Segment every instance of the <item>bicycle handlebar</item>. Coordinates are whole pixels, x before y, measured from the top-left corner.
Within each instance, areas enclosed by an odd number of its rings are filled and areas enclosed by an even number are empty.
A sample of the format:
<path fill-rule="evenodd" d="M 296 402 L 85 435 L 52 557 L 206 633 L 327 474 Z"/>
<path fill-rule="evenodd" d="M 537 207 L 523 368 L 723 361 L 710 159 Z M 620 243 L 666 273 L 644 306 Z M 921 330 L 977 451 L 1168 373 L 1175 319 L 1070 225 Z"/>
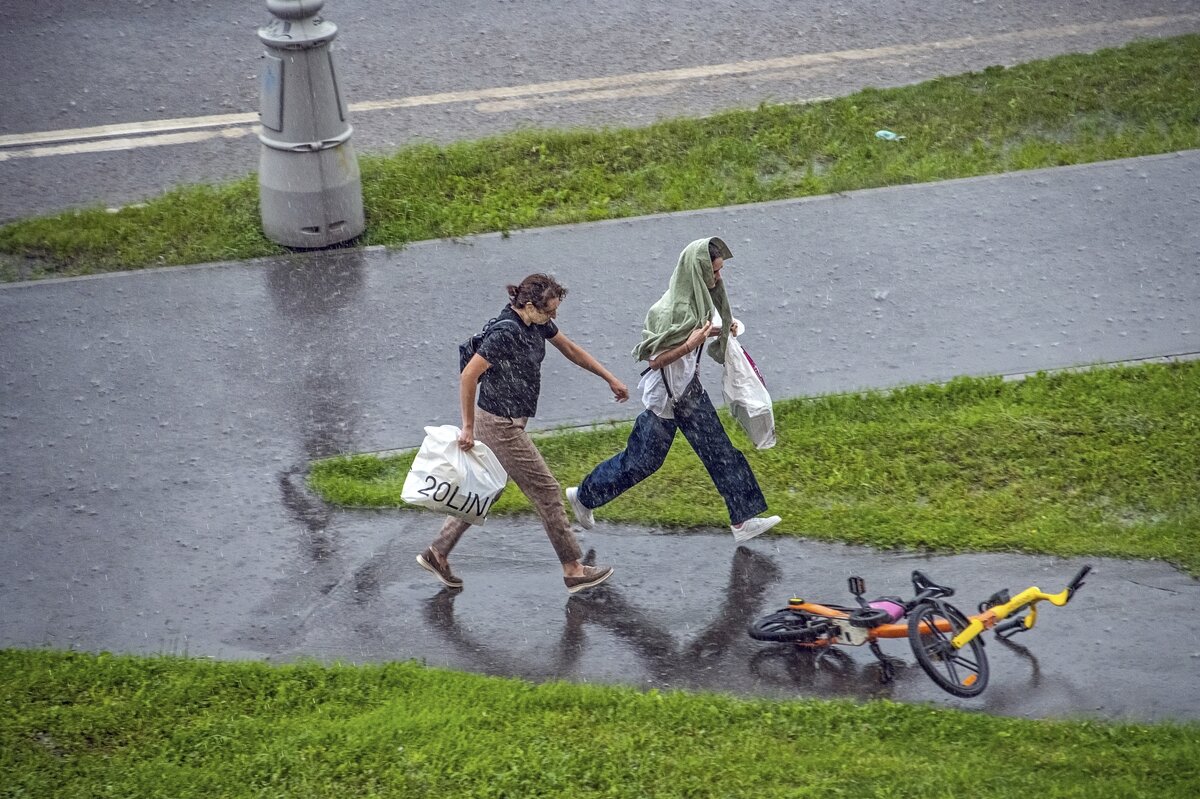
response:
<path fill-rule="evenodd" d="M 997 634 L 1013 631 L 1019 626 L 1023 629 L 1030 629 L 1036 621 L 1037 615 L 1036 603 L 1046 599 L 1056 606 L 1065 606 L 1084 583 L 1084 579 L 1091 570 L 1090 564 L 1082 567 L 1063 591 L 1056 594 L 1045 593 L 1035 586 L 1029 587 L 1008 601 L 990 608 L 972 617 L 966 628 L 952 639 L 953 646 L 957 649 L 963 646 L 993 624 Z M 1009 617 L 1027 607 L 1031 608 L 1028 614 L 1009 619 Z"/>
<path fill-rule="evenodd" d="M 1002 606 L 1007 612 L 998 615 L 1002 618 L 1010 614 L 1023 606 L 1046 600 L 1057 606 L 1062 606 L 1068 603 L 1075 593 L 1084 583 L 1084 579 L 1091 570 L 1090 563 L 1082 567 L 1063 590 L 1055 594 L 1050 594 L 1043 592 L 1035 586 L 1029 588 L 1017 595 L 1014 599 Z"/>
<path fill-rule="evenodd" d="M 1013 628 L 1023 624 L 1023 617 L 1017 617 L 1004 620 L 995 626 L 995 630 L 998 632 Z"/>
<path fill-rule="evenodd" d="M 1084 585 L 1084 579 L 1090 572 L 1092 567 L 1088 564 L 1085 564 L 1068 584 L 1067 589 L 1069 593 L 1068 600 L 1078 589 Z"/>
<path fill-rule="evenodd" d="M 1007 638 L 1004 634 L 1012 631 L 1015 635 L 1015 631 L 1027 629 L 1026 626 L 1025 616 L 1018 616 L 1018 617 L 1007 619 L 997 624 L 994 629 L 995 633 L 1002 638 Z"/>

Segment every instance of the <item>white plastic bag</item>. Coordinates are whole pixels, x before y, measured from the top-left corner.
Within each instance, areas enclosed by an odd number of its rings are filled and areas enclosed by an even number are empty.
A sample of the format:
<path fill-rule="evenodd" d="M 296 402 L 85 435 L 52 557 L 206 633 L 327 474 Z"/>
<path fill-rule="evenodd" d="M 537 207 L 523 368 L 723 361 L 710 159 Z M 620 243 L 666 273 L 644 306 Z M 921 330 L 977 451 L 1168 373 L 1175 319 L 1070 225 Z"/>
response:
<path fill-rule="evenodd" d="M 731 336 L 728 340 L 725 358 L 722 389 L 724 397 L 732 415 L 747 434 L 757 449 L 769 449 L 776 444 L 775 424 L 771 398 L 761 377 L 736 338 Z"/>
<path fill-rule="evenodd" d="M 461 429 L 451 425 L 424 427 L 426 436 L 403 485 L 402 498 L 404 502 L 459 517 L 475 525 L 483 525 L 488 512 L 507 484 L 507 474 L 490 448 L 478 441 L 471 450 L 465 451 L 459 448 L 457 441 Z"/>

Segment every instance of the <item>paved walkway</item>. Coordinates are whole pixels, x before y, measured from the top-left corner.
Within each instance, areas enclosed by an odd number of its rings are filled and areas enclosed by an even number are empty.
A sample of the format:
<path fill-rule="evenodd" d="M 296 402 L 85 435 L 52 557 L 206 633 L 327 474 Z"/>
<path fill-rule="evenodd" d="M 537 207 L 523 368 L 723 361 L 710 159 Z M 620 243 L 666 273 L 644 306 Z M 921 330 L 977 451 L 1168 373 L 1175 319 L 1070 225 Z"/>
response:
<path fill-rule="evenodd" d="M 400 251 L 341 252 L 0 287 L 0 619 L 0 646 L 45 646 L 253 658 L 423 659 L 431 663 L 492 673 L 726 690 L 744 694 L 885 696 L 1029 716 L 1089 715 L 1141 719 L 1200 718 L 1200 635 L 1185 625 L 1167 647 L 1150 619 L 1193 618 L 1200 609 L 1200 583 L 1164 564 L 1100 561 L 1086 592 L 1027 638 L 1028 653 L 992 645 L 993 684 L 980 700 L 959 702 L 938 691 L 914 665 L 884 688 L 875 683 L 870 656 L 856 651 L 836 668 L 754 643 L 743 632 L 745 621 L 784 602 L 793 591 L 838 599 L 851 572 L 866 576 L 871 593 L 902 592 L 914 565 L 943 582 L 981 588 L 1060 585 L 1082 561 L 993 555 L 934 557 L 774 539 L 735 549 L 726 531 L 666 532 L 602 524 L 585 539 L 619 569 L 612 590 L 592 601 L 566 600 L 549 546 L 535 522 L 497 519 L 455 551 L 467 589 L 455 598 L 441 593 L 411 561 L 437 524 L 422 513 L 332 511 L 306 494 L 301 476 L 309 460 L 335 453 L 407 447 L 418 442 L 424 424 L 456 422 L 456 344 L 502 307 L 504 284 L 535 270 L 553 271 L 572 290 L 559 316 L 562 328 L 634 385 L 638 369 L 629 357 L 645 309 L 661 292 L 681 246 L 700 235 L 722 235 L 736 253 L 726 273 L 735 312 L 749 327 L 744 339 L 778 398 L 1200 352 L 1200 151 L 1182 154 L 818 198 L 421 243 Z M 539 427 L 631 417 L 639 408 L 612 404 L 602 383 L 550 354 Z M 902 641 L 888 650 L 910 659 Z"/>

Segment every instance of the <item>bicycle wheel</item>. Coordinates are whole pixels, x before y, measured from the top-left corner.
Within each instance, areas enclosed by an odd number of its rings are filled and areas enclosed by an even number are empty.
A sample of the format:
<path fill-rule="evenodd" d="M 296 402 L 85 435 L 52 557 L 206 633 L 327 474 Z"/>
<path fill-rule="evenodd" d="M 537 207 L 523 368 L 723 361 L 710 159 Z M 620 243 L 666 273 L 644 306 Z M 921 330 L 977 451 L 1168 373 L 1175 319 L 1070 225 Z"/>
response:
<path fill-rule="evenodd" d="M 950 641 L 969 624 L 968 619 L 954 606 L 944 602 L 927 602 L 921 604 L 909 614 L 908 638 L 917 661 L 921 667 L 938 686 L 954 695 L 969 698 L 979 695 L 986 687 L 989 675 L 987 659 L 981 638 L 975 637 L 964 648 L 956 650 Z"/>
<path fill-rule="evenodd" d="M 787 609 L 783 609 L 755 620 L 748 626 L 748 633 L 754 640 L 789 643 L 813 643 L 823 634 L 827 626 L 822 620 L 813 619 L 807 614 Z"/>

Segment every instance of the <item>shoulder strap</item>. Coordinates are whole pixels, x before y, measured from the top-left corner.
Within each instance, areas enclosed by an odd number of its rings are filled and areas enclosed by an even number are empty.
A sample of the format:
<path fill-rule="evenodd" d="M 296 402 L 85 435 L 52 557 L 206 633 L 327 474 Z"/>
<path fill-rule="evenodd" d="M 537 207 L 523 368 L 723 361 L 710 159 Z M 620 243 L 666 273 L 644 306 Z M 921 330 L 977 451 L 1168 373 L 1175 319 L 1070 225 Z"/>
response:
<path fill-rule="evenodd" d="M 482 337 L 487 335 L 494 328 L 502 324 L 506 324 L 511 325 L 515 323 L 514 320 L 508 319 L 501 319 L 498 317 L 494 317 L 485 324 L 479 335 Z"/>
<path fill-rule="evenodd" d="M 482 331 L 478 334 L 477 343 L 475 347 L 476 351 L 483 342 L 494 329 L 501 326 L 512 327 L 516 330 L 515 324 L 515 320 L 499 319 L 494 318 L 487 323 Z"/>
<path fill-rule="evenodd" d="M 495 316 L 487 322 L 479 333 L 474 334 L 466 341 L 459 345 L 460 361 L 460 372 L 464 369 L 466 364 L 476 352 L 491 331 L 499 324 L 507 322 L 511 324 L 514 320 L 502 320 Z"/>
<path fill-rule="evenodd" d="M 640 372 L 638 376 L 643 376 L 647 374 L 654 369 L 652 368 L 654 367 L 648 366 Z M 699 362 L 699 356 L 702 352 L 705 345 L 703 342 L 700 347 L 698 352 L 697 365 L 696 373 L 698 374 Z"/>
<path fill-rule="evenodd" d="M 516 323 L 515 320 L 507 319 L 493 319 L 484 329 L 483 333 L 484 337 L 494 329 L 502 325 L 504 325 L 515 328 Z"/>
<path fill-rule="evenodd" d="M 672 401 L 676 398 L 672 391 L 665 372 L 663 370 L 662 375 L 663 382 L 667 392 L 668 396 Z M 697 356 L 696 367 L 692 380 L 699 376 L 698 375 L 700 360 L 705 344 L 704 341 L 697 350 Z M 651 367 L 648 367 L 640 373 L 644 375 L 651 371 Z"/>

